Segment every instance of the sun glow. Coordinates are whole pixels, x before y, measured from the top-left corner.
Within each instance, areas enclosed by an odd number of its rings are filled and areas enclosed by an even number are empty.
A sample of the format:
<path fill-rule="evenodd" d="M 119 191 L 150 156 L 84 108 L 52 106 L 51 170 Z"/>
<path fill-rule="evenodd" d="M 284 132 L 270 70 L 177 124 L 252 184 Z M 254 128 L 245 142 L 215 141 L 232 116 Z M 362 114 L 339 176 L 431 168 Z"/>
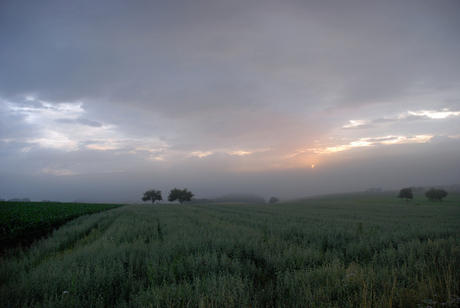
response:
<path fill-rule="evenodd" d="M 362 147 L 367 147 L 376 145 L 380 144 L 387 145 L 395 144 L 412 143 L 425 143 L 429 141 L 434 135 L 426 135 L 404 136 L 393 136 L 388 136 L 372 138 L 362 138 L 359 140 L 350 142 L 349 144 L 335 146 L 331 147 L 310 149 L 313 153 L 318 154 L 329 154 L 342 151 L 348 150 L 353 148 Z"/>
<path fill-rule="evenodd" d="M 231 155 L 236 155 L 241 156 L 251 154 L 255 152 L 251 152 L 239 150 L 238 151 L 233 151 L 228 153 Z"/>
<path fill-rule="evenodd" d="M 389 136 L 381 138 L 383 139 L 387 139 L 379 142 L 382 144 L 388 145 L 392 144 L 413 143 L 424 143 L 429 141 L 433 136 L 434 135 L 418 135 L 414 136 L 408 136 L 410 137 L 402 136 Z"/>
<path fill-rule="evenodd" d="M 208 156 L 214 153 L 210 151 L 196 151 L 189 154 L 192 156 L 198 157 L 200 158 Z"/>
<path fill-rule="evenodd" d="M 350 120 L 348 125 L 343 126 L 343 128 L 355 128 L 360 126 L 365 125 L 365 122 L 361 120 Z"/>

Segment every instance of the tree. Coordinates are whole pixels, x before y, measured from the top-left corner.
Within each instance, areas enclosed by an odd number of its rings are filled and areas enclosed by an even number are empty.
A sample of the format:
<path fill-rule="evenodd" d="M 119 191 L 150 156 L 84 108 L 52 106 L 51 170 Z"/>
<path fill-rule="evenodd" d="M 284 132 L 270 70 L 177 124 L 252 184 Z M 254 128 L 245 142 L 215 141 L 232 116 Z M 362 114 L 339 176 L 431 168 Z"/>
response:
<path fill-rule="evenodd" d="M 191 201 L 191 200 L 194 195 L 193 193 L 186 188 L 182 190 L 180 189 L 174 188 L 174 189 L 170 191 L 170 193 L 168 197 L 168 201 L 172 202 L 177 200 L 181 204 L 186 201 Z"/>
<path fill-rule="evenodd" d="M 151 190 L 147 190 L 149 191 L 144 192 L 144 196 L 142 198 L 143 201 L 151 201 L 153 205 L 156 200 L 160 201 L 163 200 L 161 195 L 161 191 Z"/>
<path fill-rule="evenodd" d="M 279 201 L 277 197 L 271 197 L 269 200 L 269 204 L 273 204 Z"/>
<path fill-rule="evenodd" d="M 436 192 L 436 198 L 440 201 L 448 195 L 448 192 L 446 190 L 442 189 L 437 189 Z"/>
<path fill-rule="evenodd" d="M 425 195 L 430 201 L 434 201 L 436 197 L 436 190 L 434 187 L 432 188 L 427 191 L 426 191 Z"/>
<path fill-rule="evenodd" d="M 436 192 L 436 199 L 438 199 L 440 201 L 446 197 L 449 193 L 443 189 L 437 189 Z"/>
<path fill-rule="evenodd" d="M 425 195 L 430 201 L 434 201 L 436 200 L 440 201 L 448 195 L 448 192 L 443 189 L 435 189 L 433 186 L 432 188 L 427 191 L 426 191 Z"/>
<path fill-rule="evenodd" d="M 400 191 L 398 196 L 396 197 L 403 199 L 401 198 L 405 198 L 407 202 L 408 200 L 409 199 L 413 199 L 413 195 L 412 190 L 411 188 L 402 188 Z"/>

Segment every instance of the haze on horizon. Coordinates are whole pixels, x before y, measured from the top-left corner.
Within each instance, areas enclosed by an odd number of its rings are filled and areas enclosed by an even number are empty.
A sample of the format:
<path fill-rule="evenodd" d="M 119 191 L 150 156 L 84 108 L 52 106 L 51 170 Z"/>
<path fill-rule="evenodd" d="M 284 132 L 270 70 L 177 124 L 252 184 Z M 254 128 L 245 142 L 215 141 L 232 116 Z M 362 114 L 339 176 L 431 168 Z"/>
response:
<path fill-rule="evenodd" d="M 277 196 L 283 200 L 317 194 L 363 190 L 370 187 L 397 189 L 408 186 L 460 183 L 460 2 L 456 1 L 190 1 L 19 1 L 5 0 L 0 3 L 0 197 L 7 199 L 15 197 L 67 201 L 80 199 L 98 202 L 139 202 L 145 189 L 160 189 L 165 196 L 174 187 L 191 189 L 197 198 L 211 198 L 231 193 L 250 192 L 266 197 Z"/>

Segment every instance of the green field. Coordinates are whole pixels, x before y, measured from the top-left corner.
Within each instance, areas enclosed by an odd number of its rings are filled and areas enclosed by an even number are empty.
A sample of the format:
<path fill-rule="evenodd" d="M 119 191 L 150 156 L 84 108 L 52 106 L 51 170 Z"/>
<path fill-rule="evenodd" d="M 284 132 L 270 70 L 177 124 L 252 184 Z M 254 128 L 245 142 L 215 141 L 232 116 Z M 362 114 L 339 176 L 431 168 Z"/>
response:
<path fill-rule="evenodd" d="M 14 248 L 0 259 L 0 307 L 457 307 L 460 303 L 460 195 L 451 194 L 442 202 L 429 202 L 420 194 L 408 202 L 396 198 L 395 194 L 345 194 L 306 199 L 272 205 L 230 204 L 183 205 L 171 204 L 127 206 L 75 219 L 29 249 Z"/>
<path fill-rule="evenodd" d="M 0 248 L 7 247 L 19 242 L 27 243 L 42 235 L 43 235 L 71 220 L 83 215 L 91 214 L 122 206 L 119 204 L 97 204 L 75 203 L 45 202 L 16 202 L 0 201 Z"/>

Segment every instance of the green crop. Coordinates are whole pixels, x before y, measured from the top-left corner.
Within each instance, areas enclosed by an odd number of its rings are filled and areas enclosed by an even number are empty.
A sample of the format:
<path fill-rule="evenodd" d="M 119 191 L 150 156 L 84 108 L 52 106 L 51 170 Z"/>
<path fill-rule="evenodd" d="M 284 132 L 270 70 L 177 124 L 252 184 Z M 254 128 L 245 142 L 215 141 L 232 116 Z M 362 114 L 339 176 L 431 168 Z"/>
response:
<path fill-rule="evenodd" d="M 447 200 L 437 203 L 430 202 L 422 195 L 414 195 L 414 200 L 408 202 L 398 199 L 396 194 L 352 194 L 327 196 L 274 204 L 169 204 L 125 206 L 72 220 L 46 238 L 28 247 L 16 247 L 5 252 L 0 258 L 0 307 L 307 307 L 458 307 L 460 300 L 460 194 L 450 194 Z"/>
<path fill-rule="evenodd" d="M 42 234 L 62 225 L 68 221 L 83 215 L 90 214 L 122 206 L 118 204 L 96 204 L 74 203 L 46 202 L 16 202 L 0 201 L 0 244 L 10 243 L 26 236 L 31 237 Z"/>

